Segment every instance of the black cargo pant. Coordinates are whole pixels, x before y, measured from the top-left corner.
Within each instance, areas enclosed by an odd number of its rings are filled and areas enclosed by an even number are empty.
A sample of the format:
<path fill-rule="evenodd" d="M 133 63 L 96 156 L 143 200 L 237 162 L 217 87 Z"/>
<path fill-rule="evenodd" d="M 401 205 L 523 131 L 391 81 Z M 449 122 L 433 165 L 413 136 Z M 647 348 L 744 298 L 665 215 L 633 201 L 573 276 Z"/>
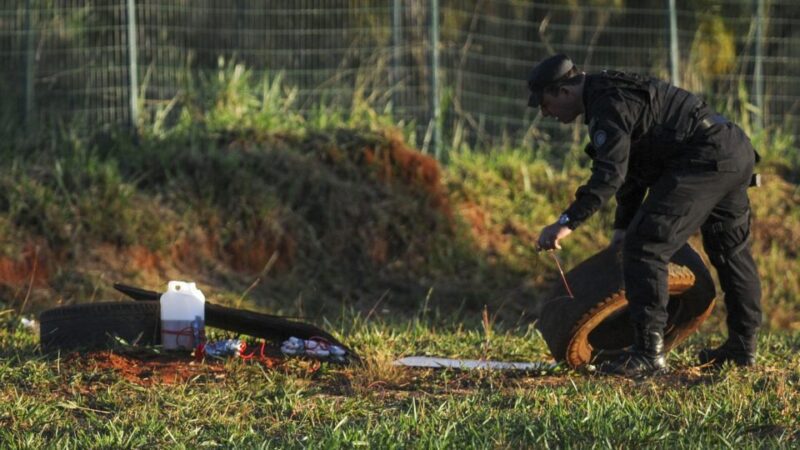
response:
<path fill-rule="evenodd" d="M 761 322 L 761 288 L 756 266 L 749 247 L 750 235 L 750 209 L 747 191 L 752 175 L 755 162 L 755 153 L 743 130 L 729 123 L 716 125 L 708 137 L 681 150 L 680 160 L 651 186 L 648 195 L 627 230 L 623 252 L 623 270 L 631 317 L 637 327 L 642 330 L 663 332 L 667 322 L 667 263 L 675 253 L 699 227 L 702 233 L 704 247 L 718 274 L 728 315 L 727 322 L 729 332 L 747 336 L 754 335 Z"/>

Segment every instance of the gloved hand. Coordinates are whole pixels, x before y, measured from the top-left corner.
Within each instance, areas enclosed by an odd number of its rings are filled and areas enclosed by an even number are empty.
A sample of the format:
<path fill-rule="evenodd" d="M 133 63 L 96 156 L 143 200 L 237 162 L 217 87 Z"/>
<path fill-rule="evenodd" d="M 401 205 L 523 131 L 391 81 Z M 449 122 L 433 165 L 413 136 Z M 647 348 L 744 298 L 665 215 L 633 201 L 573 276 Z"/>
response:
<path fill-rule="evenodd" d="M 548 250 L 561 249 L 560 240 L 568 236 L 572 231 L 571 229 L 558 223 L 554 223 L 543 228 L 540 233 L 537 245 L 539 250 Z"/>

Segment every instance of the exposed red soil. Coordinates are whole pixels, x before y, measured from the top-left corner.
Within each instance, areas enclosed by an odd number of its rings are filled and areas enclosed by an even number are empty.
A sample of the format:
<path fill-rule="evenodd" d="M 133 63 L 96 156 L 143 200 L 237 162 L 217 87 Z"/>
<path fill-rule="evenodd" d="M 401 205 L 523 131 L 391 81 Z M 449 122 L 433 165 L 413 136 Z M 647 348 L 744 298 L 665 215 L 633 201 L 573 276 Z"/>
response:
<path fill-rule="evenodd" d="M 511 243 L 510 237 L 507 233 L 503 233 L 498 225 L 493 222 L 490 214 L 479 205 L 472 202 L 466 202 L 459 206 L 459 213 L 466 221 L 470 227 L 471 233 L 476 243 L 479 248 L 493 254 L 499 254 L 507 252 L 509 250 Z"/>
<path fill-rule="evenodd" d="M 287 233 L 278 234 L 270 231 L 268 225 L 262 223 L 255 226 L 247 237 L 236 237 L 225 245 L 225 258 L 233 269 L 253 273 L 261 272 L 270 261 L 274 258 L 273 270 L 280 272 L 290 269 L 294 263 L 296 256 L 297 243 L 293 237 Z"/>
<path fill-rule="evenodd" d="M 160 259 L 158 255 L 142 245 L 134 245 L 125 250 L 126 257 L 135 268 L 136 266 L 139 270 L 150 271 L 160 269 Z"/>
<path fill-rule="evenodd" d="M 0 257 L 0 284 L 4 284 L 12 286 L 18 286 L 27 285 L 32 283 L 34 287 L 39 287 L 46 286 L 49 275 L 49 270 L 48 263 L 51 259 L 49 249 L 45 246 L 33 243 L 29 243 L 24 248 L 18 258 Z"/>
<path fill-rule="evenodd" d="M 82 354 L 75 353 L 68 356 L 63 363 L 67 368 L 74 368 L 83 372 L 106 371 L 114 372 L 127 381 L 144 386 L 148 386 L 156 384 L 172 384 L 187 381 L 196 377 L 204 377 L 208 379 L 221 379 L 225 377 L 226 371 L 222 364 L 213 360 L 197 361 L 189 355 L 175 354 L 156 354 L 144 351 L 120 353 L 107 350 Z"/>
<path fill-rule="evenodd" d="M 447 193 L 441 182 L 442 174 L 440 165 L 433 157 L 423 154 L 418 151 L 407 146 L 400 137 L 390 137 L 387 147 L 376 148 L 368 146 L 363 149 L 363 161 L 368 165 L 377 166 L 379 178 L 388 183 L 397 180 L 407 185 L 421 188 L 430 196 L 430 205 L 444 214 L 448 219 L 452 219 L 452 213 Z"/>
<path fill-rule="evenodd" d="M 62 365 L 86 373 L 101 371 L 109 371 L 117 374 L 122 378 L 132 383 L 144 386 L 177 384 L 196 379 L 211 380 L 223 380 L 227 375 L 227 371 L 222 361 L 207 359 L 199 361 L 187 354 L 158 354 L 144 350 L 138 351 L 115 352 L 110 350 L 104 350 L 83 354 L 73 353 L 66 357 Z M 280 365 L 281 360 L 277 358 L 265 357 L 257 360 L 270 368 Z"/>
<path fill-rule="evenodd" d="M 468 223 L 474 241 L 479 248 L 485 251 L 490 255 L 508 254 L 515 238 L 532 245 L 536 242 L 537 238 L 528 228 L 513 221 L 497 222 L 492 219 L 491 213 L 478 204 L 470 201 L 466 201 L 458 206 L 459 215 Z"/>

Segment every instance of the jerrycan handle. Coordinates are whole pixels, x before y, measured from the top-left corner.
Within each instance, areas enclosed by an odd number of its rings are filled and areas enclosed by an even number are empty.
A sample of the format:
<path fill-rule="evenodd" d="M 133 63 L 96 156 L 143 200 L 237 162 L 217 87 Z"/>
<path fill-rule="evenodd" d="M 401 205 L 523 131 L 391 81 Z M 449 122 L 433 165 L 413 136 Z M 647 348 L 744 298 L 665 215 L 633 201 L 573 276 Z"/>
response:
<path fill-rule="evenodd" d="M 168 292 L 181 292 L 192 293 L 196 291 L 196 287 L 195 283 L 191 282 L 191 283 L 187 282 L 177 281 L 170 281 L 168 284 Z"/>

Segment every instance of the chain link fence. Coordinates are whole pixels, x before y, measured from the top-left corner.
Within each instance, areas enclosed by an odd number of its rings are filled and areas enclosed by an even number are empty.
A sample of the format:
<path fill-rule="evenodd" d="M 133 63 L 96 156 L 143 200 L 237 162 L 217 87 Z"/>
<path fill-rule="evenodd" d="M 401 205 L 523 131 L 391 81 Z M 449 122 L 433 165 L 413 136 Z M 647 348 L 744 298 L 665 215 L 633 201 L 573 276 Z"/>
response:
<path fill-rule="evenodd" d="M 558 51 L 569 54 L 587 73 L 607 68 L 647 73 L 670 80 L 698 93 L 735 120 L 798 132 L 800 85 L 800 5 L 794 0 L 549 0 L 265 0 L 0 0 L 0 42 L 2 111 L 9 120 L 34 125 L 59 120 L 82 120 L 93 125 L 124 125 L 136 120 L 137 109 L 175 98 L 190 71 L 217 70 L 220 60 L 241 62 L 257 76 L 282 74 L 284 83 L 297 89 L 296 109 L 307 112 L 323 104 L 349 108 L 355 101 L 366 102 L 380 110 L 390 109 L 398 121 L 414 122 L 418 129 L 416 145 L 427 151 L 464 143 L 480 147 L 501 143 L 522 144 L 534 138 L 569 144 L 582 138 L 577 128 L 558 125 L 527 108 L 525 78 L 533 62 Z"/>

